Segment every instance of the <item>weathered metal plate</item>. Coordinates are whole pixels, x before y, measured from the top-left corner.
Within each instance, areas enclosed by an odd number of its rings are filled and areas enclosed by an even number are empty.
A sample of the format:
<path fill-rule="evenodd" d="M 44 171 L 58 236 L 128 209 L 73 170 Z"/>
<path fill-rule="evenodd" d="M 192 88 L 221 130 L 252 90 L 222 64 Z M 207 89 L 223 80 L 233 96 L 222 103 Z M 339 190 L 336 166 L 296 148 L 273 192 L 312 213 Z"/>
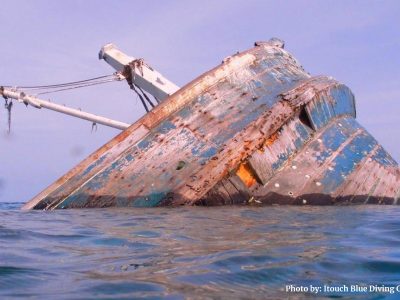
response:
<path fill-rule="evenodd" d="M 264 44 L 232 57 L 221 65 L 191 82 L 85 160 L 25 205 L 25 208 L 47 209 L 80 207 L 145 206 L 196 204 L 216 205 L 246 203 L 255 201 L 264 203 L 323 204 L 340 202 L 397 203 L 400 186 L 399 167 L 376 142 L 355 120 L 354 97 L 348 88 L 327 77 L 310 77 L 289 53 L 274 44 Z M 355 174 L 372 171 L 378 172 L 379 182 L 364 177 L 365 181 L 361 183 Z M 382 179 L 383 174 L 389 179 Z"/>

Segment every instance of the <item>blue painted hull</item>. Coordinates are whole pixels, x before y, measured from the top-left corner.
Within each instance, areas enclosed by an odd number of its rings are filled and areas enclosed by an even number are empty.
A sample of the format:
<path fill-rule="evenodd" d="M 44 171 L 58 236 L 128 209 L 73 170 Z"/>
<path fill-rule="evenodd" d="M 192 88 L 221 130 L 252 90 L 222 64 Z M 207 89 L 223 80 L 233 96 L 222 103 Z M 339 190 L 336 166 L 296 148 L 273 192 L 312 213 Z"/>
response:
<path fill-rule="evenodd" d="M 121 206 L 149 207 L 154 206 L 252 204 L 316 204 L 323 205 L 345 203 L 397 204 L 400 193 L 400 170 L 398 165 L 370 134 L 357 123 L 354 97 L 349 88 L 328 77 L 310 77 L 292 56 L 277 45 L 266 43 L 232 57 L 219 66 L 191 82 L 86 159 L 26 204 L 25 209 L 44 209 Z"/>

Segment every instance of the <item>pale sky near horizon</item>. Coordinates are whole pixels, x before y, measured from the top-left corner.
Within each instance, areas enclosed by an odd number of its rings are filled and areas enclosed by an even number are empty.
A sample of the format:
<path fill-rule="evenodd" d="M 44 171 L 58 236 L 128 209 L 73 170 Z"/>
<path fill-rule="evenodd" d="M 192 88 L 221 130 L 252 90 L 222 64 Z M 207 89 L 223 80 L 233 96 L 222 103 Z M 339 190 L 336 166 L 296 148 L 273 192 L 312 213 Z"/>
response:
<path fill-rule="evenodd" d="M 102 45 L 112 42 L 129 55 L 143 58 L 172 81 L 181 86 L 217 65 L 224 57 L 251 47 L 255 41 L 278 37 L 286 42 L 285 48 L 295 56 L 312 75 L 330 75 L 350 87 L 356 96 L 357 119 L 384 147 L 396 160 L 400 162 L 400 17 L 400 1 L 168 1 L 35 1 L 1 0 L 0 21 L 1 48 L 0 53 L 0 85 L 37 85 L 67 82 L 110 74 L 114 71 L 103 61 L 99 61 L 97 55 Z M 16 103 L 12 110 L 12 134 L 6 135 L 7 111 L 0 106 L 0 202 L 26 202 L 118 133 L 115 129 L 99 126 L 97 132 L 91 133 L 91 123 L 46 110 L 39 110 Z M 138 119 L 144 112 L 140 102 L 123 81 L 90 88 L 57 93 L 47 97 L 53 101 L 130 123 Z"/>

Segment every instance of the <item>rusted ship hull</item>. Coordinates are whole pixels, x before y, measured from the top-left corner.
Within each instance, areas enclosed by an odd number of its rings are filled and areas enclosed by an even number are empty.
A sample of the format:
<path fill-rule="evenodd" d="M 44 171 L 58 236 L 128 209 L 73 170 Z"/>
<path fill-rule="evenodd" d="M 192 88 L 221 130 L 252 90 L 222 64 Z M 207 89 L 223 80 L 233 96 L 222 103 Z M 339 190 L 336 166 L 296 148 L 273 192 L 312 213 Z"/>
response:
<path fill-rule="evenodd" d="M 247 204 L 316 204 L 323 205 L 345 203 L 397 204 L 400 196 L 400 170 L 398 165 L 370 134 L 357 123 L 354 97 L 349 88 L 328 77 L 311 77 L 290 54 L 274 43 L 263 43 L 252 49 L 226 59 L 221 65 L 201 76 L 178 91 L 74 168 L 26 204 L 24 209 L 44 209 L 121 206 L 149 207 L 154 206 Z"/>

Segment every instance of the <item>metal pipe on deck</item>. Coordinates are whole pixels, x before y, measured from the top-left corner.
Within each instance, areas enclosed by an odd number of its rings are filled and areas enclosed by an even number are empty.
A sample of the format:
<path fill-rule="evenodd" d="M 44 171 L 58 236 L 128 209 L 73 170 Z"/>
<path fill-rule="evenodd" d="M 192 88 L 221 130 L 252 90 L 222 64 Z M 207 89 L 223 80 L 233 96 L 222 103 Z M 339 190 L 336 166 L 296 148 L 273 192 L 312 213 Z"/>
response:
<path fill-rule="evenodd" d="M 125 123 L 107 118 L 93 114 L 82 111 L 77 109 L 71 108 L 45 100 L 40 99 L 36 97 L 30 95 L 26 95 L 24 92 L 14 91 L 10 89 L 1 87 L 0 91 L 0 95 L 6 98 L 16 99 L 17 101 L 34 107 L 39 109 L 44 108 L 65 114 L 82 119 L 93 122 L 93 123 L 100 124 L 122 130 L 129 128 L 130 124 Z"/>

